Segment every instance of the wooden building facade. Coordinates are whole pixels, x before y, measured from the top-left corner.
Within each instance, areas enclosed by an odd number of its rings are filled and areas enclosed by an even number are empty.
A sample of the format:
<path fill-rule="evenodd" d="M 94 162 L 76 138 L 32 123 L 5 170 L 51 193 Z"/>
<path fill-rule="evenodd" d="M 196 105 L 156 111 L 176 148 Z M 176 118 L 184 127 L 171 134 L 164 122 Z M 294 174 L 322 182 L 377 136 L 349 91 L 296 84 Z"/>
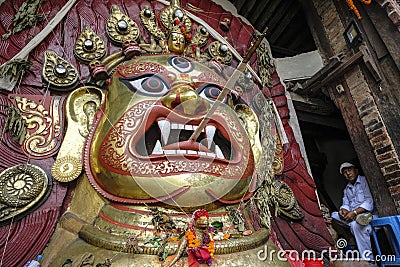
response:
<path fill-rule="evenodd" d="M 400 164 L 398 155 L 400 147 L 399 93 L 400 79 L 400 1 L 390 0 L 366 1 L 341 1 L 301 0 L 298 1 L 232 1 L 238 9 L 239 14 L 244 15 L 260 29 L 271 26 L 268 38 L 274 56 L 278 58 L 292 57 L 302 53 L 317 50 L 323 61 L 323 67 L 312 76 L 299 78 L 286 82 L 287 90 L 295 96 L 293 100 L 301 128 L 311 169 L 322 198 L 328 197 L 325 202 L 332 203 L 331 208 L 335 206 L 329 196 L 330 184 L 324 182 L 324 176 L 328 170 L 338 173 L 338 165 L 342 161 L 357 158 L 368 180 L 375 200 L 378 213 L 383 217 L 400 213 Z M 354 151 L 334 156 L 334 163 L 329 162 L 329 156 L 315 148 L 321 144 L 315 144 L 315 136 L 330 135 L 335 139 L 352 141 L 346 146 L 354 146 Z M 346 32 L 356 38 L 352 44 L 345 38 Z M 352 10 L 352 4 L 357 9 Z"/>

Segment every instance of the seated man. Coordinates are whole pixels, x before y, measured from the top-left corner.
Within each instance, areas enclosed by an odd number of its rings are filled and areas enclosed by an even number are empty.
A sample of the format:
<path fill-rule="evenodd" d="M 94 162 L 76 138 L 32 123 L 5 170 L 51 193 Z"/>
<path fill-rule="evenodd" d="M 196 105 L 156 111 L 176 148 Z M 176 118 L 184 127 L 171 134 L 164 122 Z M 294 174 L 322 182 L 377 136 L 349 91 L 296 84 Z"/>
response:
<path fill-rule="evenodd" d="M 350 227 L 352 233 L 355 237 L 358 249 L 360 253 L 360 257 L 372 261 L 373 257 L 370 238 L 370 234 L 372 230 L 370 223 L 372 217 L 371 213 L 374 209 L 372 196 L 368 185 L 365 176 L 358 175 L 358 170 L 352 163 L 344 162 L 340 167 L 340 172 L 347 179 L 348 183 L 344 190 L 343 200 L 339 212 L 332 212 L 332 218 Z"/>

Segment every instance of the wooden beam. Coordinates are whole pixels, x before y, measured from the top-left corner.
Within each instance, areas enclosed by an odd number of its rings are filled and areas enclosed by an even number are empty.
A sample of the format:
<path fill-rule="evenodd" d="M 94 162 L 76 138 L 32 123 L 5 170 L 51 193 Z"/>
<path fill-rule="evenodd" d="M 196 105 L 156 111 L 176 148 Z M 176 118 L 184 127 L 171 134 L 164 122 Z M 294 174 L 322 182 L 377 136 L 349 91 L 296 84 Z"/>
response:
<path fill-rule="evenodd" d="M 311 87 L 311 86 L 325 78 L 338 67 L 341 63 L 342 62 L 340 57 L 336 56 L 337 57 L 330 58 L 327 64 L 320 70 L 316 73 L 309 79 L 303 83 L 302 84 L 303 92 L 306 92 L 305 88 Z M 302 94 L 302 92 L 300 91 L 296 93 Z"/>
<path fill-rule="evenodd" d="M 270 1 L 271 0 L 265 0 L 263 1 L 262 1 L 256 5 L 255 5 L 251 11 L 251 17 L 247 19 L 249 19 L 253 25 L 255 27 L 260 31 L 266 27 L 261 27 L 264 25 L 260 25 L 255 23 L 260 16 L 264 16 L 264 10 L 268 5 Z"/>
<path fill-rule="evenodd" d="M 281 23 L 283 19 L 295 10 L 297 11 L 296 4 L 295 6 L 292 2 L 294 1 L 285 0 L 279 5 L 271 19 L 268 23 L 268 27 L 271 29 L 277 30 L 277 28 L 281 28 L 285 29 L 287 25 L 284 25 Z M 270 35 L 271 37 L 272 32 L 270 32 L 267 36 L 268 39 L 271 40 Z M 272 40 L 271 43 L 273 43 Z"/>
<path fill-rule="evenodd" d="M 273 53 L 274 55 L 274 52 L 277 53 L 281 54 L 285 56 L 293 56 L 298 54 L 297 51 L 286 48 L 279 46 L 273 45 L 271 44 L 270 46 Z"/>
<path fill-rule="evenodd" d="M 274 25 L 270 24 L 271 29 L 275 29 L 274 30 L 270 35 L 268 39 L 271 43 L 275 43 L 276 41 L 286 29 L 287 27 L 295 16 L 299 11 L 299 6 L 298 2 L 296 2 L 291 6 L 290 10 L 284 10 L 284 15 L 283 13 L 279 22 L 279 27 L 274 27 Z"/>
<path fill-rule="evenodd" d="M 280 4 L 282 2 L 279 0 L 273 0 L 264 10 L 263 15 L 261 16 L 256 20 L 255 25 L 259 25 L 263 26 L 264 25 L 268 26 L 267 23 L 271 18 Z"/>
<path fill-rule="evenodd" d="M 241 15 L 247 18 L 250 17 L 251 19 L 252 15 L 251 12 L 252 8 L 256 5 L 257 0 L 247 0 L 240 11 Z"/>
<path fill-rule="evenodd" d="M 312 84 L 303 84 L 303 88 L 302 95 L 307 94 L 314 93 L 323 87 L 328 85 L 342 76 L 352 67 L 360 61 L 363 57 L 362 51 L 359 51 L 348 59 L 348 60 L 336 67 L 332 70 L 326 76 L 326 71 L 319 72 L 309 79 L 311 79 L 314 81 Z"/>
<path fill-rule="evenodd" d="M 247 0 L 236 0 L 235 3 L 235 5 L 237 9 L 239 14 L 240 14 L 240 10 L 241 10 L 246 1 Z"/>
<path fill-rule="evenodd" d="M 312 42 L 312 36 L 307 34 L 306 33 L 306 29 L 303 28 L 308 26 L 306 22 L 303 22 L 304 26 L 302 27 L 296 27 L 297 31 L 292 37 L 289 44 L 287 44 L 288 48 L 297 51 L 297 55 L 298 54 L 311 51 L 316 49 L 310 47 L 310 39 Z M 303 31 L 305 32 L 303 34 L 302 30 Z M 298 33 L 301 32 L 300 34 Z"/>
<path fill-rule="evenodd" d="M 320 98 L 305 98 L 293 92 L 290 92 L 290 95 L 296 109 L 297 110 L 298 109 L 306 112 L 313 113 L 321 115 L 330 115 L 335 112 L 336 108 L 331 101 L 332 100 L 326 101 Z"/>
<path fill-rule="evenodd" d="M 323 116 L 302 111 L 297 111 L 297 108 L 296 110 L 296 114 L 299 121 L 311 123 L 317 125 L 319 125 L 324 126 L 343 131 L 345 132 L 344 135 L 348 135 L 347 130 L 345 123 L 342 119 L 330 116 Z M 314 134 L 320 134 L 320 131 L 315 131 Z"/>

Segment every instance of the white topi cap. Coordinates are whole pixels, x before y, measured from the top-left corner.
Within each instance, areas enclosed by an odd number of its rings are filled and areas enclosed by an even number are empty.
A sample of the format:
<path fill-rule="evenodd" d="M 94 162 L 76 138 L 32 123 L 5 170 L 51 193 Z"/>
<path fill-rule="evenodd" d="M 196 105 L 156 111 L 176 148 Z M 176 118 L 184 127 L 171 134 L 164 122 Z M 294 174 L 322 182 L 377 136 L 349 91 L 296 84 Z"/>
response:
<path fill-rule="evenodd" d="M 345 162 L 341 164 L 340 167 L 340 174 L 344 174 L 342 172 L 344 168 L 355 167 L 355 165 L 352 165 L 354 164 L 347 162 Z"/>

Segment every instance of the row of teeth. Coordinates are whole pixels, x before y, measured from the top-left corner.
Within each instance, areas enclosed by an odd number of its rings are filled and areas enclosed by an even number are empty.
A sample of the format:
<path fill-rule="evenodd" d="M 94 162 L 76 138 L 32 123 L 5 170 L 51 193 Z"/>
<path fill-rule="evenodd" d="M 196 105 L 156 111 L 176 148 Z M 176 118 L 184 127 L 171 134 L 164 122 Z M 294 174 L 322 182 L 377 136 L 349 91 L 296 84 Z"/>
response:
<path fill-rule="evenodd" d="M 170 155 L 185 154 L 196 155 L 207 156 L 215 158 L 216 157 L 221 159 L 225 159 L 225 158 L 220 148 L 216 144 L 215 149 L 215 153 L 211 152 L 198 151 L 192 150 L 163 150 L 161 146 L 161 144 L 159 140 L 157 140 L 156 144 L 153 150 L 152 155 Z"/>
<path fill-rule="evenodd" d="M 166 154 L 195 154 L 205 156 L 215 157 L 219 158 L 224 159 L 224 155 L 223 155 L 222 151 L 218 145 L 215 145 L 215 149 L 214 153 L 212 152 L 208 152 L 189 150 L 163 150 L 160 140 L 158 140 L 153 150 L 152 154 L 157 155 Z M 159 120 L 158 123 L 161 133 L 161 138 L 164 145 L 167 144 L 171 129 L 186 130 L 190 130 L 194 131 L 199 127 L 195 125 L 188 125 L 184 124 L 172 123 L 167 120 Z M 212 145 L 216 130 L 216 127 L 212 125 L 207 125 L 203 131 L 206 137 L 208 149 L 211 149 L 211 145 Z"/>
<path fill-rule="evenodd" d="M 189 125 L 174 123 L 170 123 L 169 121 L 165 120 L 159 120 L 158 123 L 159 128 L 160 128 L 162 139 L 164 145 L 167 144 L 171 129 L 186 130 L 195 130 L 199 127 L 194 125 Z M 208 149 L 210 149 L 213 141 L 216 130 L 216 127 L 212 125 L 207 125 L 203 131 L 203 133 L 204 131 L 206 136 L 207 144 Z"/>

